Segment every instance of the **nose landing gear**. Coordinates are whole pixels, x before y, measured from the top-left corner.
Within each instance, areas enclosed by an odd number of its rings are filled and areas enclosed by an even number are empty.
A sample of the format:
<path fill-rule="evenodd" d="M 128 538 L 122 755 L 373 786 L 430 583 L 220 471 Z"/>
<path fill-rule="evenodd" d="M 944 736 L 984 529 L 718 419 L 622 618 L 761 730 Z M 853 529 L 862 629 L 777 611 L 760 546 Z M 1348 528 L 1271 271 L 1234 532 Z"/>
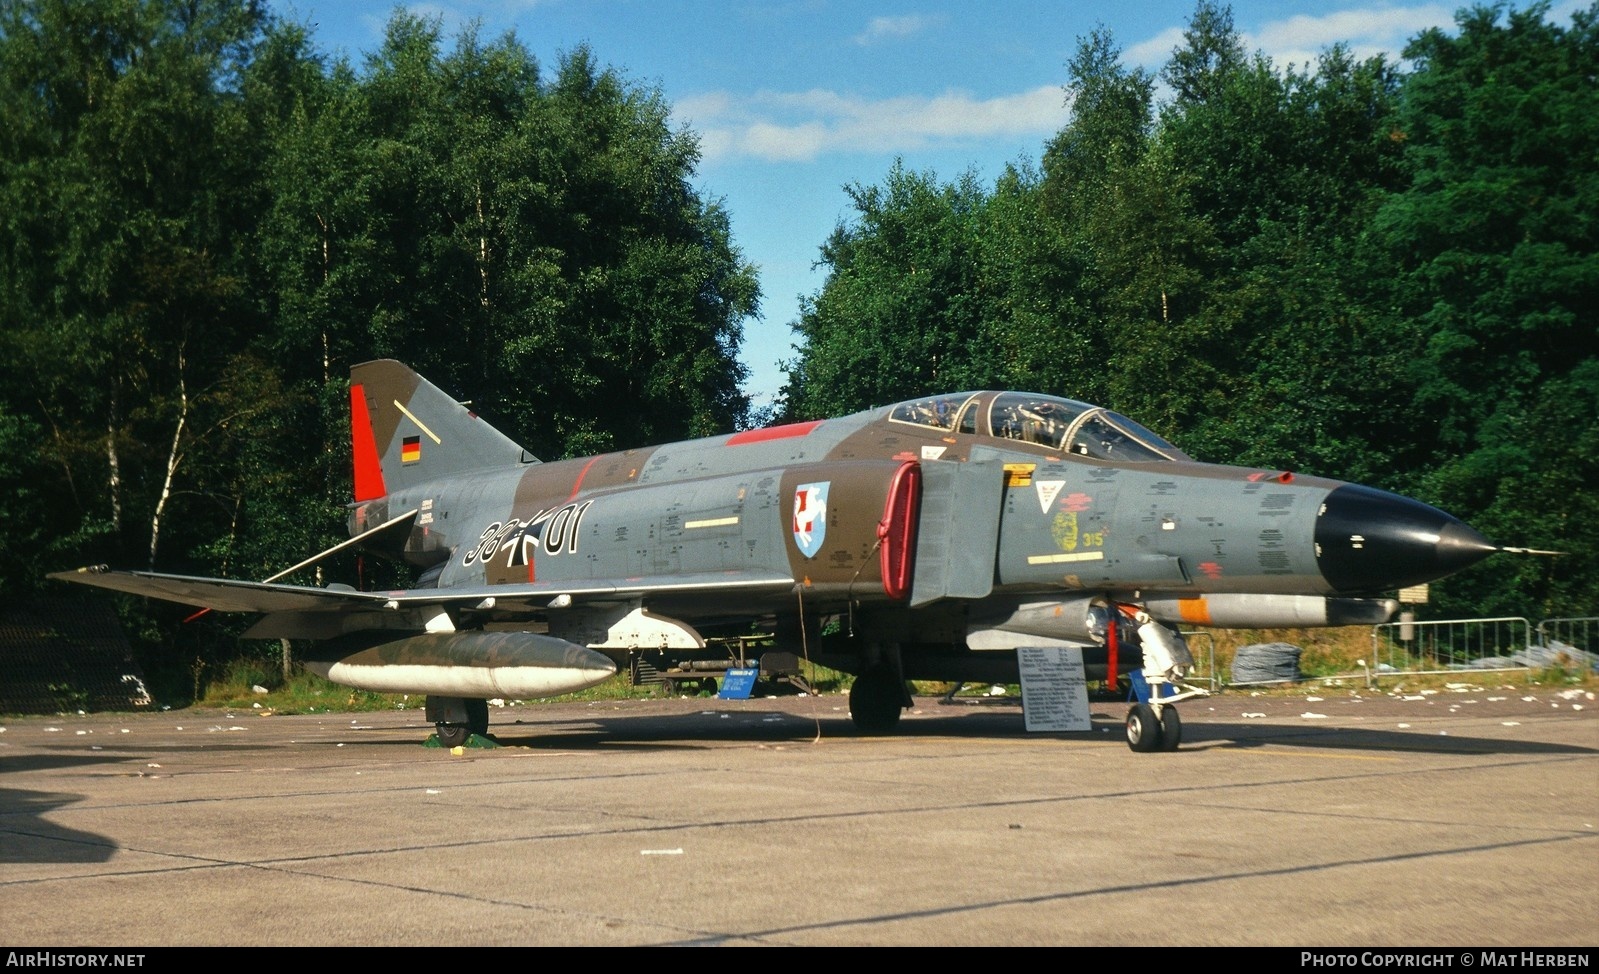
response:
<path fill-rule="evenodd" d="M 1209 695 L 1208 691 L 1181 683 L 1194 663 L 1181 634 L 1156 623 L 1141 609 L 1134 618 L 1140 623 L 1138 634 L 1145 661 L 1143 670 L 1135 670 L 1129 675 L 1137 701 L 1129 710 L 1125 724 L 1129 747 L 1135 752 L 1176 751 L 1182 741 L 1182 722 L 1175 704 L 1179 701 Z"/>

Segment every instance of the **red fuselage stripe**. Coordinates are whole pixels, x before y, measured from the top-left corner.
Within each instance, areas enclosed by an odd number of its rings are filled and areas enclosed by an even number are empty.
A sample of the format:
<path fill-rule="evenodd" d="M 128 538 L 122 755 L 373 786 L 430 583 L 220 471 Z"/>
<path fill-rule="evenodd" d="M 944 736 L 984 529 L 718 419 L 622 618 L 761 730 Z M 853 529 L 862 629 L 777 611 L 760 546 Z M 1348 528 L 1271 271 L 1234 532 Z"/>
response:
<path fill-rule="evenodd" d="M 580 472 L 576 479 L 571 493 L 567 501 L 574 499 L 578 494 L 580 490 L 587 473 L 599 457 L 596 456 L 589 459 Z M 529 565 L 531 573 L 531 559 Z"/>
<path fill-rule="evenodd" d="M 812 431 L 824 421 L 819 421 L 791 424 L 739 432 L 730 436 L 724 445 L 740 445 L 808 435 Z"/>

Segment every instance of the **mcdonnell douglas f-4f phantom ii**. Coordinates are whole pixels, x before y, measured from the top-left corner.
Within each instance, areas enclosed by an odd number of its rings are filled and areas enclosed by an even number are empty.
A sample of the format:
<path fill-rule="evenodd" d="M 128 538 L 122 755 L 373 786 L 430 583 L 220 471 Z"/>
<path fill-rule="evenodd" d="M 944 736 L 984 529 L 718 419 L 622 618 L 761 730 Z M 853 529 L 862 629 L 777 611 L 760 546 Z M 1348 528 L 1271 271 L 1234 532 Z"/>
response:
<path fill-rule="evenodd" d="M 908 704 L 907 680 L 1019 682 L 1018 648 L 1079 647 L 1088 680 L 1139 670 L 1156 692 L 1127 714 L 1128 743 L 1138 751 L 1176 748 L 1182 733 L 1175 702 L 1204 692 L 1183 684 L 1193 663 L 1179 626 L 1263 628 L 1370 624 L 1389 620 L 1398 604 L 1377 594 L 1447 576 L 1501 549 L 1459 520 L 1423 503 L 1371 487 L 1279 471 L 1200 463 L 1140 425 L 1108 409 L 1046 395 L 994 390 L 927 397 L 851 415 L 557 462 L 542 462 L 406 366 L 382 359 L 358 365 L 350 373 L 355 491 L 348 540 L 295 568 L 353 546 L 402 558 L 421 572 L 415 588 L 379 592 L 88 568 L 54 578 L 223 611 L 259 614 L 246 636 L 312 640 L 307 665 L 335 682 L 366 690 L 427 695 L 427 715 L 447 745 L 488 730 L 487 699 L 556 696 L 601 683 L 639 653 L 709 654 L 715 642 L 764 628 L 780 648 L 856 676 L 848 701 L 855 726 L 865 732 L 891 731 Z"/>

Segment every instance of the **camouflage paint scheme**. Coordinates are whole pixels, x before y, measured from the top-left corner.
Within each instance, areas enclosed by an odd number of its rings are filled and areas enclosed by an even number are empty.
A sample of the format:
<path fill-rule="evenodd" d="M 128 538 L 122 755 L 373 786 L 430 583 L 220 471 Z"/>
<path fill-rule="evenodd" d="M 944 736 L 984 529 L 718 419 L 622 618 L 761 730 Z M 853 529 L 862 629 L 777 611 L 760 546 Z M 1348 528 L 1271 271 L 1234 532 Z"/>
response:
<path fill-rule="evenodd" d="M 1125 668 L 1139 666 L 1136 618 L 1171 629 L 1193 625 L 1256 628 L 1370 623 L 1388 620 L 1397 607 L 1385 592 L 1442 577 L 1499 550 L 1457 519 L 1412 499 L 1330 479 L 1197 462 L 1124 416 L 1054 396 L 992 391 L 928 397 L 847 416 L 544 464 L 404 365 L 385 359 L 352 368 L 351 393 L 355 470 L 350 532 L 369 550 L 404 559 L 421 570 L 419 588 L 372 592 L 92 569 L 52 577 L 230 611 L 260 613 L 250 636 L 316 640 L 325 672 L 348 683 L 436 695 L 439 713 L 508 685 L 535 696 L 597 683 L 638 652 L 721 655 L 716 639 L 770 632 L 779 648 L 864 677 L 868 729 L 892 727 L 908 679 L 1016 682 L 1017 647 L 1080 645 L 1092 676 L 1116 665 L 1105 643 L 1120 644 Z M 517 629 L 539 629 L 546 642 L 498 638 Z M 542 669 L 558 674 L 549 680 L 517 679 L 514 671 Z"/>

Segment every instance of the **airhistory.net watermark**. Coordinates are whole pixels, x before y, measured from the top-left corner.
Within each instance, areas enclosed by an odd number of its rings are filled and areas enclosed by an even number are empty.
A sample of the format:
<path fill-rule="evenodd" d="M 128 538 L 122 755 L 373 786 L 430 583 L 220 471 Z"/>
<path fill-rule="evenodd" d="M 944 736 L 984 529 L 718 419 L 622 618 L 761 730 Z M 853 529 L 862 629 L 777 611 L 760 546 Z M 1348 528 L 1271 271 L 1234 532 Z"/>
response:
<path fill-rule="evenodd" d="M 142 953 L 94 953 L 47 951 L 6 951 L 5 967 L 37 967 L 44 968 L 67 967 L 143 967 L 146 955 Z"/>

